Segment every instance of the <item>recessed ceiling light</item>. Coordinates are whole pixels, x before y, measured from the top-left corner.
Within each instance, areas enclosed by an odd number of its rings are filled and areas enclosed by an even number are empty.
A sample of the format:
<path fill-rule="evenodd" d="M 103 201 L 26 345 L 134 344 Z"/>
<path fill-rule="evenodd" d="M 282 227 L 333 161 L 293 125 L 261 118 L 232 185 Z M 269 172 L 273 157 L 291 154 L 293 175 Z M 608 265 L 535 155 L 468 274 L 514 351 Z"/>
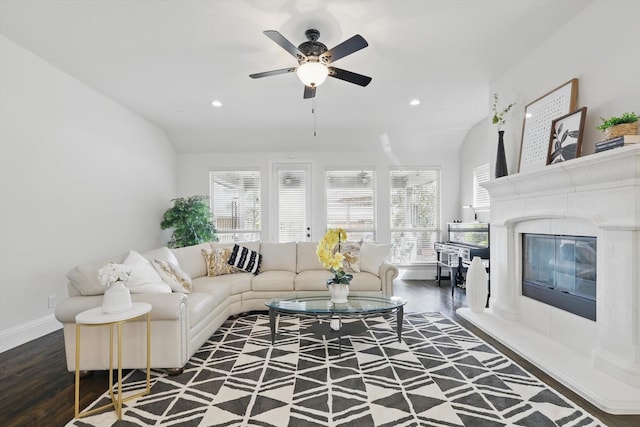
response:
<path fill-rule="evenodd" d="M 211 102 L 211 105 L 215 107 L 221 107 L 222 105 L 221 101 L 217 100 L 215 100 Z"/>
<path fill-rule="evenodd" d="M 409 104 L 412 106 L 416 106 L 420 104 L 420 100 L 418 99 L 415 99 L 411 100 Z"/>

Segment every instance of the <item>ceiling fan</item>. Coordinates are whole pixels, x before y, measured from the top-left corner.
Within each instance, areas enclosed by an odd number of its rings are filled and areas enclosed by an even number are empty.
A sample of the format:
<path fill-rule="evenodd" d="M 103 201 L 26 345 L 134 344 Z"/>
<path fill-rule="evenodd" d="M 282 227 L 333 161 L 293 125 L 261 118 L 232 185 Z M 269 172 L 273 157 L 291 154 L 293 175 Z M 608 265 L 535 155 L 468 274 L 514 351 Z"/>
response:
<path fill-rule="evenodd" d="M 249 75 L 252 79 L 295 72 L 305 85 L 304 94 L 305 99 L 315 97 L 317 87 L 324 82 L 327 76 L 329 76 L 365 87 L 371 82 L 372 78 L 367 76 L 334 67 L 330 65 L 340 59 L 368 46 L 366 41 L 361 35 L 355 35 L 331 49 L 327 49 L 326 45 L 318 41 L 321 32 L 315 29 L 310 29 L 305 32 L 308 41 L 302 43 L 297 47 L 289 41 L 277 31 L 273 30 L 264 31 L 264 34 L 297 59 L 299 66 L 258 73 Z"/>

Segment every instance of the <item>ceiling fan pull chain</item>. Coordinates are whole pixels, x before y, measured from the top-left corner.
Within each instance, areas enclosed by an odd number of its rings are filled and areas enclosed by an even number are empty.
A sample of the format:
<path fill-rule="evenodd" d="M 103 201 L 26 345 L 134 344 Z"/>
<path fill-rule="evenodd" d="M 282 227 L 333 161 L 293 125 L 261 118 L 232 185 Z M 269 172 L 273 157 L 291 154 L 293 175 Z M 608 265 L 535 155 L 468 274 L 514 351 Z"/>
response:
<path fill-rule="evenodd" d="M 315 138 L 317 135 L 317 131 L 316 133 L 317 127 L 317 120 L 316 111 L 315 98 L 312 98 L 312 110 L 314 127 L 314 131 L 313 134 Z"/>

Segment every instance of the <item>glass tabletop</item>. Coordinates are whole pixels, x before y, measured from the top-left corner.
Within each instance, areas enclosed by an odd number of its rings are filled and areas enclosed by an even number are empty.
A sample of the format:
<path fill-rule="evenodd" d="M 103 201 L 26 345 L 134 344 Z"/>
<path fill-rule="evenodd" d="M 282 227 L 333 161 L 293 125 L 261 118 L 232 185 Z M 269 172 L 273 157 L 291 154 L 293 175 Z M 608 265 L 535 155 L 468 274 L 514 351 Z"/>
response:
<path fill-rule="evenodd" d="M 330 296 L 327 292 L 320 294 L 291 294 L 270 299 L 264 303 L 266 306 L 279 312 L 288 313 L 325 314 L 341 313 L 348 314 L 386 312 L 403 306 L 408 302 L 403 298 L 394 296 L 390 297 L 367 295 L 350 294 L 346 303 L 334 303 L 330 301 Z"/>

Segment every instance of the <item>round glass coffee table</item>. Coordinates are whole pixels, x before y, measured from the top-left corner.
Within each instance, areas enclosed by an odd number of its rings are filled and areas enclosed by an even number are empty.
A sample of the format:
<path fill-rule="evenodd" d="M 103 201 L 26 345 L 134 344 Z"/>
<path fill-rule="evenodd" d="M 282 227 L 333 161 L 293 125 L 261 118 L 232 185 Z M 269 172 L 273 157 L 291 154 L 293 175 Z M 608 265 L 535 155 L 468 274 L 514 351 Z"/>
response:
<path fill-rule="evenodd" d="M 403 298 L 368 295 L 350 294 L 346 303 L 334 303 L 330 301 L 330 296 L 328 292 L 315 294 L 289 294 L 270 299 L 264 303 L 269 309 L 269 316 L 272 346 L 275 342 L 276 332 L 276 317 L 280 314 L 285 314 L 308 317 L 325 318 L 338 322 L 339 339 L 341 339 L 342 319 L 347 318 L 362 318 L 395 312 L 397 317 L 397 331 L 398 341 L 401 342 L 404 305 L 408 302 Z"/>

